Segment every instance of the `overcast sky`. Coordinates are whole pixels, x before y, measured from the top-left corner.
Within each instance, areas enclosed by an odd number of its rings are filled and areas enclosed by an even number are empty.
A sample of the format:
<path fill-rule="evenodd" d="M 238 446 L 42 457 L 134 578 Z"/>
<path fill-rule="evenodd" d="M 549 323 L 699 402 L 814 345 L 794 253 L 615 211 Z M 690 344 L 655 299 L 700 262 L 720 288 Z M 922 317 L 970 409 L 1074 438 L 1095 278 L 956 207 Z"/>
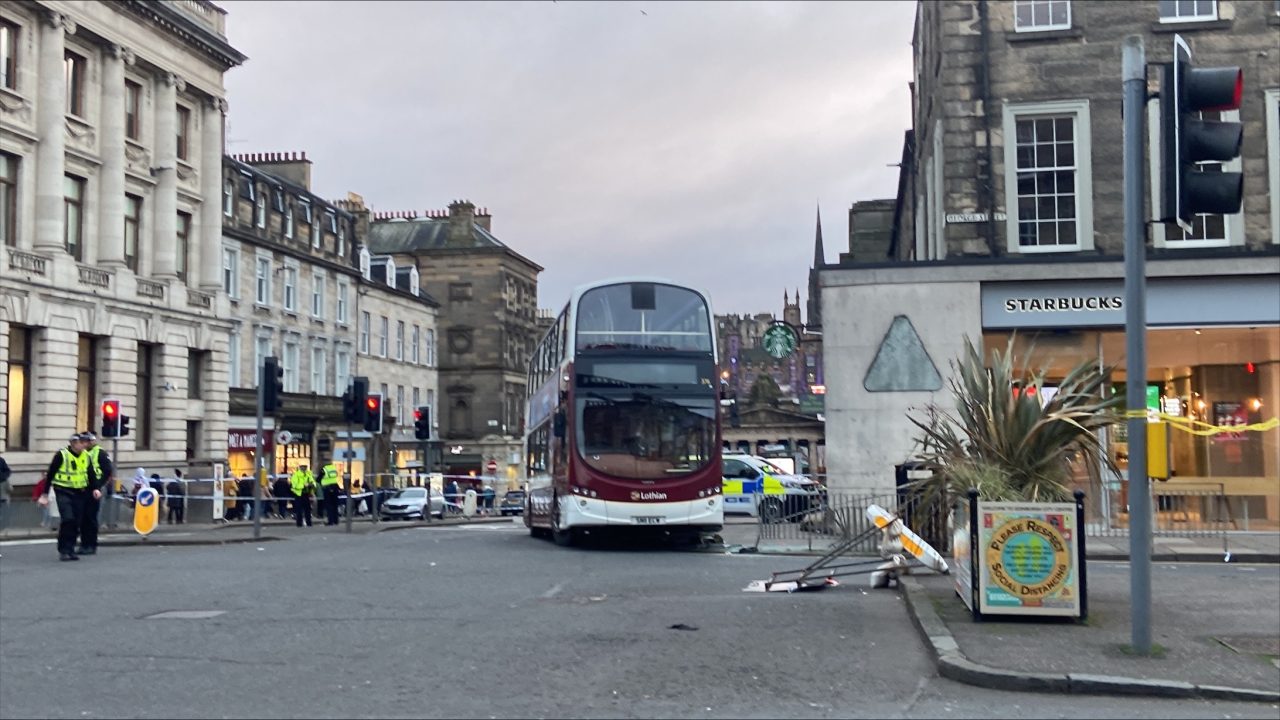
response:
<path fill-rule="evenodd" d="M 307 151 L 315 193 L 331 199 L 357 191 L 375 211 L 443 209 L 454 199 L 467 199 L 491 211 L 495 236 L 545 269 L 539 277 L 539 306 L 558 308 L 578 283 L 625 274 L 656 274 L 709 289 L 717 313 L 781 312 L 783 290 L 804 292 L 812 259 L 816 206 L 821 204 L 828 262 L 847 250 L 848 208 L 853 201 L 894 196 L 903 133 L 909 126 L 913 2 L 552 2 L 250 2 L 225 0 L 229 40 L 250 59 L 226 75 L 230 106 L 227 149 L 230 153 Z"/>

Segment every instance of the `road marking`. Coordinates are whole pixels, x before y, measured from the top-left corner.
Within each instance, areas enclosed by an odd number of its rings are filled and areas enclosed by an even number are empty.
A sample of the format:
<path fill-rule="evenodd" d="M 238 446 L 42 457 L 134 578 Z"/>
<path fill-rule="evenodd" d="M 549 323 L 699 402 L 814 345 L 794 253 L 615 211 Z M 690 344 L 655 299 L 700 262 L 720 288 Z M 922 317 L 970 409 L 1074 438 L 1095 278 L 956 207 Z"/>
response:
<path fill-rule="evenodd" d="M 549 599 L 553 597 L 560 592 L 563 587 L 564 583 L 558 583 L 549 590 L 545 592 L 540 597 L 544 599 Z"/>
<path fill-rule="evenodd" d="M 47 544 L 53 544 L 57 542 L 57 538 L 40 538 L 42 539 L 14 540 L 4 541 L 0 542 L 0 546 L 36 545 Z"/>
<path fill-rule="evenodd" d="M 217 610 L 175 610 L 157 613 L 149 616 L 146 616 L 142 619 L 203 619 L 215 617 L 223 614 L 227 611 Z"/>

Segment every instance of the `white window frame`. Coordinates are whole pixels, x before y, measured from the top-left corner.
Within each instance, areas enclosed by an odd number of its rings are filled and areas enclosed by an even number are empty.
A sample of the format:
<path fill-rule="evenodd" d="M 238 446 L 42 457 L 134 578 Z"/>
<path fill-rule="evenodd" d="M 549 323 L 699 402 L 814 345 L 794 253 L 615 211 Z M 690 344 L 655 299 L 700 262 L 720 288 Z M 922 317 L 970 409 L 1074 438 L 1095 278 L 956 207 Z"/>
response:
<path fill-rule="evenodd" d="M 238 327 L 233 327 L 229 333 L 228 342 L 228 363 L 229 387 L 236 388 L 242 387 L 241 382 L 241 334 Z"/>
<path fill-rule="evenodd" d="M 264 307 L 270 307 L 272 299 L 272 278 L 273 274 L 271 254 L 258 254 L 255 258 L 255 304 Z"/>
<path fill-rule="evenodd" d="M 1089 99 L 1024 103 L 1006 103 L 1003 108 L 1004 165 L 1003 172 L 1005 189 L 1006 227 L 1006 249 L 1011 254 L 1030 254 L 1090 251 L 1094 249 L 1091 120 Z M 1016 147 L 1016 121 L 1020 116 L 1073 115 L 1075 120 L 1074 135 L 1076 161 L 1075 196 L 1077 243 L 1073 245 L 1061 245 L 1025 248 L 1019 245 Z"/>
<path fill-rule="evenodd" d="M 287 260 L 284 267 L 284 275 L 282 293 L 282 307 L 286 312 L 297 313 L 297 307 L 299 276 L 299 266 Z"/>
<path fill-rule="evenodd" d="M 239 286 L 239 270 L 240 252 L 238 248 L 223 246 L 222 251 L 222 282 L 224 291 L 231 299 L 236 300 L 240 299 Z"/>
<path fill-rule="evenodd" d="M 345 346 L 335 349 L 334 377 L 335 383 L 335 394 L 345 392 L 350 382 L 350 371 L 351 367 L 350 356 L 350 352 Z"/>
<path fill-rule="evenodd" d="M 378 357 L 384 358 L 388 357 L 390 325 L 388 316 L 380 316 L 379 335 L 378 339 L 379 345 Z"/>
<path fill-rule="evenodd" d="M 260 331 L 255 335 L 254 366 L 253 374 L 254 378 L 254 388 L 262 383 L 261 372 L 264 359 L 272 354 L 271 337 L 270 331 Z"/>
<path fill-rule="evenodd" d="M 348 325 L 350 316 L 349 309 L 349 298 L 350 282 L 345 278 L 339 278 L 337 284 L 336 317 L 336 321 L 342 325 Z"/>
<path fill-rule="evenodd" d="M 1171 242 L 1167 239 L 1168 228 L 1162 223 L 1148 223 L 1151 246 L 1158 248 L 1180 249 L 1242 246 L 1244 242 L 1244 209 L 1242 205 L 1240 213 L 1223 215 L 1225 238 L 1178 240 Z M 1148 152 L 1151 194 L 1150 207 L 1156 208 L 1162 200 L 1163 189 L 1160 162 L 1161 125 L 1160 120 L 1160 99 L 1152 99 L 1147 103 L 1148 123 Z M 1224 171 L 1241 172 L 1241 159 L 1221 164 Z M 1239 109 L 1222 112 L 1222 120 L 1239 122 Z M 1171 229 L 1178 227 L 1170 224 Z"/>
<path fill-rule="evenodd" d="M 313 269 L 312 278 L 311 308 L 310 309 L 312 317 L 316 319 L 323 320 L 325 316 L 325 290 L 327 282 L 327 275 L 322 269 Z"/>
<path fill-rule="evenodd" d="M 311 355 L 311 369 L 310 390 L 312 394 L 323 395 L 327 394 L 326 384 L 327 380 L 326 355 L 324 346 L 318 345 L 313 345 Z"/>
<path fill-rule="evenodd" d="M 255 226 L 260 229 L 266 227 L 266 198 L 264 193 L 257 193 L 255 204 Z"/>
<path fill-rule="evenodd" d="M 397 390 L 395 414 L 396 418 L 406 418 L 405 407 L 405 386 L 401 385 L 397 385 Z"/>
<path fill-rule="evenodd" d="M 426 334 L 426 351 L 425 364 L 429 367 L 435 367 L 436 363 L 437 346 L 436 339 L 436 332 L 434 328 L 428 328 Z"/>
<path fill-rule="evenodd" d="M 226 217 L 232 217 L 234 213 L 234 205 L 235 183 L 232 178 L 225 178 L 223 185 L 223 212 Z"/>
<path fill-rule="evenodd" d="M 1176 15 L 1167 17 L 1162 14 L 1159 7 L 1160 3 L 1158 0 L 1157 5 L 1157 13 L 1159 16 L 1159 22 L 1164 23 L 1175 23 L 1198 22 L 1215 21 L 1219 19 L 1219 9 L 1217 0 L 1198 0 L 1198 2 L 1209 2 L 1211 5 L 1211 10 L 1209 14 L 1201 14 L 1185 16 Z M 1175 11 L 1176 11 L 1178 0 L 1173 0 L 1175 4 Z M 1181 0 L 1185 2 L 1189 0 Z"/>
<path fill-rule="evenodd" d="M 359 267 L 361 275 L 365 280 L 371 280 L 371 255 L 367 247 L 362 246 L 359 253 Z"/>
<path fill-rule="evenodd" d="M 366 355 L 370 354 L 370 350 L 371 344 L 370 340 L 372 331 L 371 324 L 371 314 L 367 311 L 361 311 L 360 317 L 359 340 L 359 352 Z"/>
<path fill-rule="evenodd" d="M 405 347 L 406 329 L 406 323 L 402 320 L 397 320 L 396 328 L 395 349 L 395 359 L 402 362 L 405 356 L 404 351 Z"/>
<path fill-rule="evenodd" d="M 1070 0 L 1014 0 L 1014 19 L 1015 31 L 1019 33 L 1028 32 L 1038 32 L 1070 29 L 1072 20 Z M 1044 6 L 1048 8 L 1050 20 L 1048 24 L 1040 25 L 1034 24 L 1035 6 Z M 1022 26 L 1018 20 L 1018 9 L 1031 5 L 1032 11 L 1032 25 Z M 1066 5 L 1066 23 L 1052 23 L 1053 5 Z"/>
<path fill-rule="evenodd" d="M 283 369 L 283 388 L 285 392 L 295 393 L 299 392 L 300 380 L 300 346 L 298 338 L 286 336 L 283 342 L 281 365 Z"/>
<path fill-rule="evenodd" d="M 1264 90 L 1265 106 L 1264 110 L 1266 127 L 1269 164 L 1268 171 L 1268 183 L 1272 237 L 1273 244 L 1280 245 L 1280 88 Z"/>
<path fill-rule="evenodd" d="M 412 389 L 412 404 L 414 409 L 421 406 L 421 400 L 420 387 L 414 386 Z"/>
<path fill-rule="evenodd" d="M 285 224 L 284 231 L 284 236 L 288 239 L 294 239 L 294 212 L 292 203 L 286 202 L 285 204 L 284 217 Z"/>
<path fill-rule="evenodd" d="M 415 324 L 411 330 L 411 354 L 410 359 L 411 363 L 415 365 L 420 364 L 421 352 L 420 353 L 421 337 L 421 331 L 420 326 Z"/>

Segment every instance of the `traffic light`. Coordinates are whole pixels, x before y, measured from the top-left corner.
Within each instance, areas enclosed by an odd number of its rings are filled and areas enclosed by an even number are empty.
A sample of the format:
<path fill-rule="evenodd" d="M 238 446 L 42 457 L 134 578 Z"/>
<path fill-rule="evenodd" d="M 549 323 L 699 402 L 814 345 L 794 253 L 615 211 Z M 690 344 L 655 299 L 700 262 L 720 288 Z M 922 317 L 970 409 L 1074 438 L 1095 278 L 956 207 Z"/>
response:
<path fill-rule="evenodd" d="M 1157 219 L 1163 222 L 1176 222 L 1188 229 L 1192 218 L 1196 213 L 1229 214 L 1239 212 L 1243 194 L 1243 177 L 1241 172 L 1209 171 L 1197 164 L 1203 162 L 1229 162 L 1239 158 L 1244 126 L 1239 122 L 1198 119 L 1196 113 L 1235 110 L 1240 108 L 1243 92 L 1243 73 L 1240 67 L 1194 67 L 1190 49 L 1181 36 L 1174 36 L 1174 61 L 1163 66 L 1160 87 L 1160 138 L 1162 206 Z"/>
<path fill-rule="evenodd" d="M 349 386 L 343 397 L 343 418 L 346 423 L 363 426 L 366 415 L 366 403 L 368 388 L 368 381 L 366 377 L 358 376 L 352 378 Z"/>
<path fill-rule="evenodd" d="M 375 434 L 381 433 L 383 421 L 383 396 L 379 393 L 367 394 L 364 404 L 364 408 L 366 413 L 363 424 L 364 429 Z"/>
<path fill-rule="evenodd" d="M 273 413 L 283 405 L 283 368 L 275 356 L 267 356 L 263 362 L 261 381 L 263 385 L 263 411 L 267 414 Z"/>
<path fill-rule="evenodd" d="M 419 406 L 414 411 L 414 426 L 415 438 L 419 440 L 429 440 L 431 435 L 431 419 L 430 421 L 431 410 L 430 406 Z"/>
<path fill-rule="evenodd" d="M 105 438 L 116 438 L 122 436 L 121 427 L 121 407 L 119 399 L 108 399 L 103 401 L 101 409 L 102 421 L 102 436 Z"/>

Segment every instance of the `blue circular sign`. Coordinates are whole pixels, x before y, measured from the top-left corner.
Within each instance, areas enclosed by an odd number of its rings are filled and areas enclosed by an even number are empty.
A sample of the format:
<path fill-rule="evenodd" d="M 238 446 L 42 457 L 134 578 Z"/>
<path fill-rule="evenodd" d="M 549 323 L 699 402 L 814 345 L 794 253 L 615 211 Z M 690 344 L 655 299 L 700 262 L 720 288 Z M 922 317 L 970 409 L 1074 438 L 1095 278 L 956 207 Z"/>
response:
<path fill-rule="evenodd" d="M 157 498 L 156 493 L 152 490 L 144 490 L 138 494 L 137 500 L 139 504 L 145 507 L 148 507 L 155 503 Z"/>

